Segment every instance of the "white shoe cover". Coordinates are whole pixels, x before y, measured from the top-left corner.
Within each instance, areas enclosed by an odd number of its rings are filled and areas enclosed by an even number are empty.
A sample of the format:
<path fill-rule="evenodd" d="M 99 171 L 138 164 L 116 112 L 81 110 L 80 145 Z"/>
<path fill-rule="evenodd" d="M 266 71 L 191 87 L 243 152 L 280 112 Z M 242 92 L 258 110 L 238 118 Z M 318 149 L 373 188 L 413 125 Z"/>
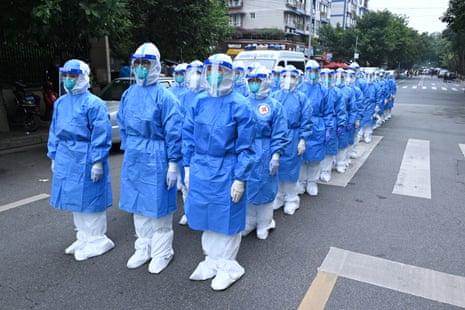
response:
<path fill-rule="evenodd" d="M 344 173 L 345 173 L 346 169 L 345 165 L 343 166 L 338 166 L 336 169 L 337 172 L 341 174 Z"/>
<path fill-rule="evenodd" d="M 127 263 L 127 268 L 130 269 L 134 269 L 139 267 L 143 265 L 150 260 L 150 256 L 148 252 L 148 249 L 139 249 L 141 250 L 136 250 L 134 254 L 130 257 Z"/>
<path fill-rule="evenodd" d="M 72 255 L 74 255 L 75 251 L 79 249 L 85 243 L 81 240 L 76 240 L 69 246 L 65 249 L 65 254 Z"/>
<path fill-rule="evenodd" d="M 295 212 L 299 207 L 299 203 L 297 202 L 286 202 L 284 208 L 284 213 L 289 215 L 293 215 Z"/>
<path fill-rule="evenodd" d="M 224 290 L 231 286 L 233 283 L 240 279 L 245 272 L 244 268 L 242 268 L 239 264 L 239 266 L 241 270 L 235 270 L 235 272 L 229 272 L 225 270 L 219 270 L 217 274 L 211 283 L 211 287 L 213 290 L 218 291 Z"/>
<path fill-rule="evenodd" d="M 318 184 L 313 182 L 309 182 L 311 183 L 308 183 L 307 187 L 307 191 L 310 196 L 317 196 L 318 194 Z"/>
<path fill-rule="evenodd" d="M 101 255 L 114 248 L 114 244 L 108 237 L 104 236 L 104 237 L 97 240 L 91 242 L 87 242 L 80 248 L 75 251 L 74 255 L 75 261 L 81 261 L 86 260 L 89 258 Z"/>
<path fill-rule="evenodd" d="M 284 205 L 284 203 L 281 199 L 275 198 L 275 200 L 273 202 L 273 210 L 276 210 L 280 208 Z"/>
<path fill-rule="evenodd" d="M 200 281 L 205 280 L 212 278 L 216 275 L 217 271 L 217 267 L 215 261 L 211 259 L 207 256 L 204 261 L 200 262 L 192 274 L 190 275 L 189 279 L 192 280 Z"/>
<path fill-rule="evenodd" d="M 157 274 L 164 270 L 172 260 L 174 255 L 170 255 L 169 257 L 164 257 L 152 258 L 152 259 L 149 265 L 148 270 L 150 273 Z"/>
<path fill-rule="evenodd" d="M 187 225 L 187 218 L 185 214 L 184 214 L 179 221 L 179 224 L 182 225 Z"/>
<path fill-rule="evenodd" d="M 321 172 L 320 176 L 320 180 L 324 182 L 329 182 L 331 179 L 331 173 L 329 172 Z"/>
<path fill-rule="evenodd" d="M 257 238 L 261 240 L 266 240 L 269 234 L 269 230 L 275 229 L 276 228 L 276 224 L 273 218 L 270 224 L 267 228 L 263 229 L 257 229 Z"/>
<path fill-rule="evenodd" d="M 297 186 L 297 194 L 300 195 L 305 193 L 305 183 L 303 182 L 298 181 Z"/>

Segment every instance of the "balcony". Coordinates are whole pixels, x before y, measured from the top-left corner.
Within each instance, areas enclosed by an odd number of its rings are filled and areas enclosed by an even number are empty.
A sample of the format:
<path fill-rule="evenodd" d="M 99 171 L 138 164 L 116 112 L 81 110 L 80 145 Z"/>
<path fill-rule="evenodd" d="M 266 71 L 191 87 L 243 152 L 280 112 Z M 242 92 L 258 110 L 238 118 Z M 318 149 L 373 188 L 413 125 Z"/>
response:
<path fill-rule="evenodd" d="M 243 6 L 243 1 L 241 0 L 228 0 L 230 1 L 226 1 L 226 3 L 228 7 L 228 9 L 235 9 L 242 8 Z"/>

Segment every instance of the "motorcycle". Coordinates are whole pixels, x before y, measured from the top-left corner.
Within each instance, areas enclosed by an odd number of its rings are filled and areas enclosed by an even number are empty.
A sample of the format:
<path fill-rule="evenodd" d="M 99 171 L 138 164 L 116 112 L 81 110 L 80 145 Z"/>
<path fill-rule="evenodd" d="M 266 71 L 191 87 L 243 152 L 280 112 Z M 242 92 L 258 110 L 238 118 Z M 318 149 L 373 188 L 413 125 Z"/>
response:
<path fill-rule="evenodd" d="M 27 91 L 27 86 L 21 81 L 15 81 L 13 92 L 15 96 L 17 109 L 17 115 L 21 118 L 24 129 L 28 132 L 32 131 L 36 131 L 40 126 L 40 97 L 32 93 Z"/>

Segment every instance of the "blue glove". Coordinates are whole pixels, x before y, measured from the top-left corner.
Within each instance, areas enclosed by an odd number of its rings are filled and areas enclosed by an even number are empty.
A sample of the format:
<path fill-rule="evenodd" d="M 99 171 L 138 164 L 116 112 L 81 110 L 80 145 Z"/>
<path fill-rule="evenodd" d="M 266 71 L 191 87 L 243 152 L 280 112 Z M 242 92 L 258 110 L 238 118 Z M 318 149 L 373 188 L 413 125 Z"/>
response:
<path fill-rule="evenodd" d="M 170 162 L 166 177 L 167 189 L 169 190 L 174 187 L 177 183 L 177 164 L 173 162 Z"/>
<path fill-rule="evenodd" d="M 329 142 L 331 138 L 331 133 L 329 128 L 327 128 L 325 134 L 325 142 L 326 144 L 329 143 Z"/>
<path fill-rule="evenodd" d="M 280 155 L 276 153 L 277 154 L 273 154 L 272 158 L 269 163 L 269 172 L 271 176 L 276 175 L 277 171 L 278 173 L 279 165 L 279 159 Z"/>
<path fill-rule="evenodd" d="M 349 123 L 346 128 L 347 131 L 351 131 L 353 128 L 353 124 L 351 123 Z"/>
<path fill-rule="evenodd" d="M 341 136 L 342 135 L 344 130 L 344 126 L 341 125 L 337 127 L 337 136 Z"/>
<path fill-rule="evenodd" d="M 91 169 L 91 179 L 93 183 L 97 182 L 98 181 L 102 178 L 103 174 L 103 167 L 101 162 L 97 162 L 95 163 L 94 163 Z"/>

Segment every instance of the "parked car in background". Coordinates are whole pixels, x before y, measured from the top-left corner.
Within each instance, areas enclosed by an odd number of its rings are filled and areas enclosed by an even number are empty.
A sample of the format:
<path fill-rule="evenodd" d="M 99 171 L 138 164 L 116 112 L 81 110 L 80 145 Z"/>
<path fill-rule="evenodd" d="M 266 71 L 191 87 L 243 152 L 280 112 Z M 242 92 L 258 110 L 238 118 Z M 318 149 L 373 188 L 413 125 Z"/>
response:
<path fill-rule="evenodd" d="M 112 143 L 115 144 L 122 142 L 119 133 L 119 127 L 116 118 L 119 107 L 120 101 L 123 93 L 131 84 L 135 82 L 134 79 L 127 77 L 122 78 L 115 78 L 112 82 L 102 89 L 102 90 L 98 95 L 106 102 L 108 110 L 110 114 L 110 119 L 112 127 Z M 172 77 L 161 75 L 159 79 L 159 83 L 168 88 L 174 85 L 174 81 Z"/>
<path fill-rule="evenodd" d="M 448 70 L 446 69 L 440 69 L 438 72 L 438 78 L 444 78 L 444 77 L 448 72 Z"/>

